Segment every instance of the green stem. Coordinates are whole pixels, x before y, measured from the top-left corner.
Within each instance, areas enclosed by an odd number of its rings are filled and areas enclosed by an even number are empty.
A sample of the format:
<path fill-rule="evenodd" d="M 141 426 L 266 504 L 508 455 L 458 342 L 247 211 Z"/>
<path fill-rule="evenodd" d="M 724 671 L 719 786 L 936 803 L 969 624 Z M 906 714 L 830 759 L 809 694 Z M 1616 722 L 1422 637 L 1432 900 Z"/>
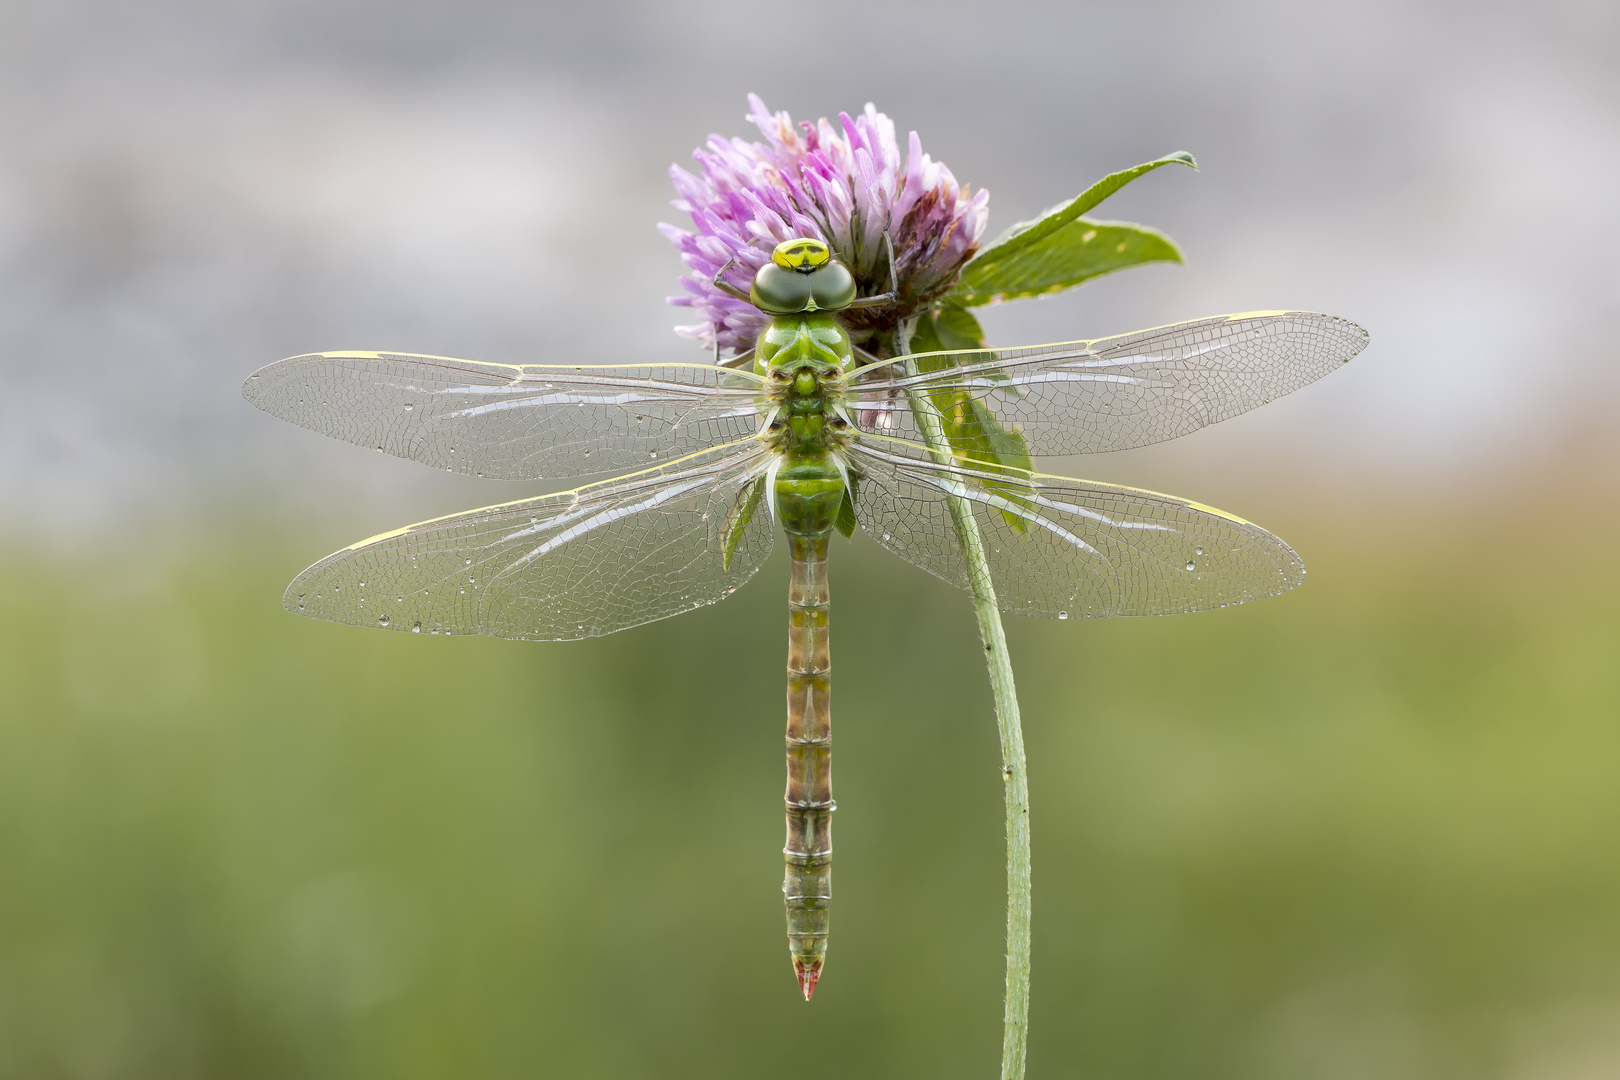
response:
<path fill-rule="evenodd" d="M 1019 708 L 1007 644 L 981 535 L 969 501 L 956 495 L 947 495 L 949 508 L 967 570 L 994 700 L 1002 753 L 1006 812 L 1007 860 L 1007 931 L 1002 1080 L 1023 1080 L 1028 1022 L 1031 930 L 1031 851 L 1027 775 Z M 925 442 L 940 464 L 950 464 L 952 459 L 939 416 L 926 394 L 908 394 Z M 908 353 L 914 320 L 908 320 L 895 331 L 898 354 Z M 915 363 L 907 363 L 907 374 L 916 374 Z"/>

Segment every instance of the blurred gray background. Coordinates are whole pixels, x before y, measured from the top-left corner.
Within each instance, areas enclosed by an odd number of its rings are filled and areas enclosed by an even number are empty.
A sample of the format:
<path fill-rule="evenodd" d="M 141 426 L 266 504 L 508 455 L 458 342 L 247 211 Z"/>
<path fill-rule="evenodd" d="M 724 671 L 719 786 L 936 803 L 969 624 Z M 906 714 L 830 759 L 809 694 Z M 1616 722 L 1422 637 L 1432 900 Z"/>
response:
<path fill-rule="evenodd" d="M 1374 345 L 1350 370 L 1174 454 L 1238 453 L 1247 466 L 1283 455 L 1312 481 L 1409 485 L 1434 496 L 1487 483 L 1510 463 L 1611 426 L 1620 202 L 1611 195 L 1620 164 L 1620 11 L 1613 3 L 1115 4 L 723 4 L 111 3 L 9 0 L 0 11 L 0 286 L 0 504 L 11 529 L 103 527 L 156 507 L 248 491 L 411 487 L 411 466 L 365 460 L 244 409 L 234 389 L 247 372 L 284 355 L 326 348 L 387 348 L 513 362 L 687 356 L 692 347 L 668 333 L 677 261 L 652 224 L 675 218 L 664 170 L 712 132 L 747 136 L 745 91 L 805 120 L 874 102 L 965 181 L 992 191 L 991 234 L 1115 170 L 1178 148 L 1195 153 L 1203 172 L 1160 172 L 1109 202 L 1103 214 L 1157 225 L 1182 244 L 1188 265 L 1146 268 L 1055 299 L 989 312 L 992 340 L 1007 344 L 1096 336 L 1212 313 L 1284 306 L 1325 310 L 1363 322 Z"/>
<path fill-rule="evenodd" d="M 1620 1075 L 1620 594 L 1616 327 L 1620 325 L 1620 7 L 1610 0 L 1539 3 L 517 3 L 0 0 L 0 1078 L 705 1076 L 991 1076 L 998 1055 L 1001 931 L 1000 769 L 970 615 L 960 596 L 857 539 L 836 556 L 840 839 L 832 958 L 814 1004 L 798 1001 L 780 935 L 781 564 L 723 606 L 576 646 L 417 639 L 295 620 L 277 602 L 287 579 L 326 551 L 405 522 L 518 496 L 526 488 L 441 474 L 291 428 L 241 401 L 241 380 L 273 359 L 319 349 L 392 349 L 518 363 L 701 358 L 672 332 L 678 259 L 653 224 L 676 221 L 665 171 L 712 133 L 747 136 L 745 93 L 809 121 L 873 102 L 991 200 L 991 236 L 1121 167 L 1187 149 L 1203 169 L 1155 171 L 1100 210 L 1171 234 L 1187 264 L 1151 266 L 983 315 L 998 345 L 1094 337 L 1226 311 L 1307 307 L 1361 322 L 1372 346 L 1341 372 L 1264 409 L 1166 446 L 1058 464 L 1056 470 L 1184 494 L 1274 527 L 1311 563 L 1310 585 L 1280 600 L 1174 620 L 1010 624 L 1030 750 L 1037 855 L 1031 1077 L 1293 1080 L 1602 1080 Z"/>

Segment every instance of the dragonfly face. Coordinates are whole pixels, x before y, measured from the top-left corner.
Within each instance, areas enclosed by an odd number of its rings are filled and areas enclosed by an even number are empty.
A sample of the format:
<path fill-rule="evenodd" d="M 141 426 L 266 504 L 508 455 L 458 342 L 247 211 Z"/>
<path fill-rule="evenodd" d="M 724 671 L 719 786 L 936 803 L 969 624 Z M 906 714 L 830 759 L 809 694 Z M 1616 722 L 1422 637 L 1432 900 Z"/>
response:
<path fill-rule="evenodd" d="M 1177 613 L 1226 606 L 1288 591 L 1303 581 L 1304 565 L 1284 542 L 1242 519 L 1172 496 L 1034 472 L 1031 458 L 1123 450 L 1168 440 L 1251 409 L 1327 374 L 1362 350 L 1367 334 L 1344 320 L 1307 312 L 1271 311 L 1222 316 L 1105 339 L 1018 348 L 984 348 L 852 361 L 856 353 L 839 312 L 892 302 L 892 295 L 856 299 L 853 278 L 820 241 L 798 238 L 780 245 L 754 279 L 750 298 L 773 319 L 757 339 L 753 367 L 645 362 L 586 367 L 573 360 L 520 366 L 375 352 L 312 354 L 275 363 L 250 377 L 243 393 L 258 407 L 316 431 L 444 469 L 514 481 L 639 469 L 582 487 L 429 521 L 364 540 L 309 567 L 288 588 L 283 604 L 297 614 L 399 631 L 567 641 L 614 632 L 725 599 L 762 566 L 779 530 L 790 545 L 785 893 L 790 951 L 806 999 L 820 975 L 829 929 L 831 838 L 829 598 L 826 563 L 831 534 L 862 531 L 874 542 L 951 584 L 971 592 L 955 518 L 964 504 L 980 534 L 999 605 L 1007 613 L 1054 618 Z"/>

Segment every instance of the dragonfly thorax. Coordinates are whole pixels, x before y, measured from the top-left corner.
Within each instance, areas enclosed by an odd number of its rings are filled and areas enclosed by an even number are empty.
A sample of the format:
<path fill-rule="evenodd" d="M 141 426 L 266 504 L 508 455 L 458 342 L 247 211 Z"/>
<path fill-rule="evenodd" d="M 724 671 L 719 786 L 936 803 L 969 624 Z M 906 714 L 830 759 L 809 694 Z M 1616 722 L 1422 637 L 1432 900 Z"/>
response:
<path fill-rule="evenodd" d="M 824 370 L 848 371 L 852 365 L 853 349 L 849 335 L 837 317 L 832 312 L 819 311 L 777 316 L 762 330 L 755 343 L 755 372 L 761 375 L 770 375 L 777 370 L 794 370 L 805 365 Z"/>
<path fill-rule="evenodd" d="M 850 364 L 852 351 L 847 333 L 832 313 L 818 312 L 776 317 L 761 334 L 756 345 L 756 371 L 769 379 L 771 414 L 770 436 L 777 447 L 785 451 L 813 453 L 835 448 L 843 441 L 839 436 L 848 426 L 841 409 L 846 390 L 845 372 Z"/>

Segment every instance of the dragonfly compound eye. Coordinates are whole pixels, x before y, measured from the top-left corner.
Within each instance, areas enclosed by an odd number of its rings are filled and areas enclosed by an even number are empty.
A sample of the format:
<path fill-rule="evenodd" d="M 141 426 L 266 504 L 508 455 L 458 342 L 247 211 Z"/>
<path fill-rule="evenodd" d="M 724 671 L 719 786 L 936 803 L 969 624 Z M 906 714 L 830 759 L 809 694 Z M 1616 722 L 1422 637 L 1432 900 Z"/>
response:
<path fill-rule="evenodd" d="M 835 311 L 847 307 L 856 297 L 856 283 L 850 271 L 834 258 L 808 271 L 784 269 L 775 262 L 768 262 L 756 273 L 750 294 L 751 301 L 762 310 L 773 315 L 781 315 L 815 311 Z"/>

